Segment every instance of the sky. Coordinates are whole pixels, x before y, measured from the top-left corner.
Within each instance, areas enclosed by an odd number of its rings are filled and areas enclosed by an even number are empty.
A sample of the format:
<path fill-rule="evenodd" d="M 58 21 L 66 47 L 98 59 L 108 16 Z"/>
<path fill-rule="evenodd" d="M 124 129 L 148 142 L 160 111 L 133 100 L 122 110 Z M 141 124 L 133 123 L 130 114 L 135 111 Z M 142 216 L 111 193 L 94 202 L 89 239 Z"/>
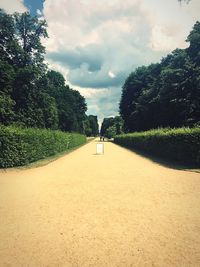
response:
<path fill-rule="evenodd" d="M 185 3 L 181 4 L 176 0 L 81 0 L 0 0 L 0 7 L 11 13 L 16 11 L 21 12 L 28 11 L 33 15 L 45 18 L 48 24 L 48 32 L 49 38 L 42 41 L 46 48 L 46 59 L 50 68 L 60 72 L 64 75 L 67 83 L 74 89 L 78 90 L 86 99 L 88 109 L 87 113 L 97 115 L 100 123 L 101 123 L 104 117 L 118 116 L 120 98 L 123 84 L 130 73 L 140 66 L 158 62 L 165 56 L 177 48 L 186 48 L 188 45 L 185 41 L 195 22 L 200 19 L 200 0 L 191 0 L 189 4 Z"/>

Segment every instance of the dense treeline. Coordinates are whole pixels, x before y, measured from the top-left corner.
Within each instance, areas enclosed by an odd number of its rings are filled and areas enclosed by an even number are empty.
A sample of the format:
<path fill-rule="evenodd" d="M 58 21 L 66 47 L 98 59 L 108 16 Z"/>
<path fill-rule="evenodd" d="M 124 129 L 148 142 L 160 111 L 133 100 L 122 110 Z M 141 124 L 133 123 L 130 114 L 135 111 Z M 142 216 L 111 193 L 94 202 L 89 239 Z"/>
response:
<path fill-rule="evenodd" d="M 109 139 L 114 137 L 116 135 L 122 134 L 123 132 L 123 121 L 121 117 L 119 116 L 114 117 L 104 118 L 103 122 L 101 126 L 100 135 L 109 138 Z"/>
<path fill-rule="evenodd" d="M 65 83 L 64 77 L 58 72 L 49 70 L 44 62 L 45 49 L 41 42 L 41 38 L 47 38 L 46 21 L 33 17 L 28 13 L 9 15 L 0 9 L 0 123 L 7 125 L 14 124 L 19 126 L 54 129 L 58 129 L 64 131 L 70 131 L 93 134 L 94 131 L 90 116 L 89 119 L 85 113 L 87 109 L 84 97 L 81 96 L 79 92 L 70 88 Z"/>
<path fill-rule="evenodd" d="M 84 123 L 84 131 L 87 136 L 92 136 L 94 137 L 99 135 L 99 128 L 98 123 L 97 116 L 92 115 L 88 115 Z"/>
<path fill-rule="evenodd" d="M 130 74 L 124 84 L 120 103 L 120 113 L 124 121 L 124 127 L 126 132 L 141 131 L 161 127 L 178 127 L 187 126 L 191 127 L 200 123 L 200 22 L 196 22 L 186 41 L 189 42 L 189 47 L 185 49 L 176 49 L 159 63 L 140 67 Z"/>

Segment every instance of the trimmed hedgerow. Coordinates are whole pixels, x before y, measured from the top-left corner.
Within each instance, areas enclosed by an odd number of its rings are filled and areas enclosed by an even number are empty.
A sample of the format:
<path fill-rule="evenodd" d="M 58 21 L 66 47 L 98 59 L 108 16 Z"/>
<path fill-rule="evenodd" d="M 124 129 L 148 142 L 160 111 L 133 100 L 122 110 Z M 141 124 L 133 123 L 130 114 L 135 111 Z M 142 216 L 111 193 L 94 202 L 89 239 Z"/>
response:
<path fill-rule="evenodd" d="M 168 128 L 160 129 L 155 129 L 143 132 L 138 132 L 127 134 L 119 135 L 114 138 L 114 142 L 128 148 L 134 149 L 154 155 L 170 161 L 175 162 L 182 164 L 187 164 L 187 165 L 200 167 L 200 127 L 195 128 L 182 128 L 172 129 Z"/>
<path fill-rule="evenodd" d="M 0 124 L 0 167 L 3 168 L 9 167 L 20 166 L 48 157 L 67 150 L 80 145 L 86 142 L 86 136 L 76 133 L 67 133 L 63 132 L 44 129 L 26 128 L 20 128 L 12 126 L 7 127 Z"/>

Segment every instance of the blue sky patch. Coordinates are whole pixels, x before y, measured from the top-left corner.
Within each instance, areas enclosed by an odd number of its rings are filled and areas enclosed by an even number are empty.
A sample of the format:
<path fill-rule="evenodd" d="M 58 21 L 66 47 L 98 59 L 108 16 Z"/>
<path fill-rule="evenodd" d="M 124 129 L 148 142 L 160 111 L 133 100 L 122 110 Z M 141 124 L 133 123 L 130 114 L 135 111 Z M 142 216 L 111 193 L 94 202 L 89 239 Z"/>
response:
<path fill-rule="evenodd" d="M 24 3 L 25 5 L 29 10 L 31 14 L 31 15 L 35 15 L 37 14 L 37 10 L 38 10 L 42 11 L 43 9 L 43 4 L 44 0 L 24 0 Z"/>

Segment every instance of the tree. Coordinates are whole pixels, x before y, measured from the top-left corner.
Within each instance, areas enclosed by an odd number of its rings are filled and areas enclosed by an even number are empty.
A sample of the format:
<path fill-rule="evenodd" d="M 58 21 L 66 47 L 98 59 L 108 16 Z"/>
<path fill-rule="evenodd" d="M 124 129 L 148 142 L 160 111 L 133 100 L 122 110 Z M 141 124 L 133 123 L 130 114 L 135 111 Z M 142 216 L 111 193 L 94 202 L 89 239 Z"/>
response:
<path fill-rule="evenodd" d="M 192 31 L 190 32 L 189 36 L 188 36 L 186 41 L 190 43 L 189 48 L 186 49 L 187 52 L 191 59 L 199 66 L 200 66 L 200 23 L 198 20 L 193 27 Z"/>
<path fill-rule="evenodd" d="M 77 90 L 69 89 L 72 95 L 72 99 L 73 99 L 72 103 L 73 103 L 72 107 L 74 112 L 75 120 L 77 122 L 77 126 L 76 127 L 75 125 L 73 130 L 76 131 L 83 133 L 84 133 L 84 131 L 83 122 L 85 117 L 85 113 L 87 110 L 87 106 L 85 100 L 85 99 Z"/>
<path fill-rule="evenodd" d="M 92 129 L 91 129 L 89 120 L 87 115 L 85 115 L 85 118 L 83 122 L 83 131 L 85 135 L 89 137 L 93 136 L 92 133 Z"/>
<path fill-rule="evenodd" d="M 5 60 L 14 67 L 18 68 L 22 68 L 31 65 L 29 64 L 39 67 L 41 72 L 45 68 L 44 59 L 45 48 L 41 43 L 41 37 L 46 38 L 48 37 L 46 29 L 47 25 L 45 20 L 40 20 L 36 17 L 32 17 L 28 12 L 22 14 L 18 13 L 11 15 L 6 14 L 1 8 L 0 10 L 0 51 L 1 59 Z"/>
<path fill-rule="evenodd" d="M 89 136 L 98 136 L 99 132 L 99 128 L 97 118 L 97 116 L 91 115 L 88 116 L 89 125 L 91 130 L 91 135 Z"/>
<path fill-rule="evenodd" d="M 17 39 L 15 33 L 16 33 L 15 22 L 12 15 L 9 15 L 5 13 L 1 8 L 0 11 L 0 56 L 1 60 L 8 63 L 8 64 L 12 64 L 13 67 L 14 65 L 14 64 L 17 60 L 18 57 L 20 53 L 20 47 Z"/>
<path fill-rule="evenodd" d="M 113 137 L 116 136 L 117 132 L 116 126 L 114 125 L 112 126 L 111 126 L 106 129 L 105 136 L 106 137 L 109 139 L 115 138 Z"/>
<path fill-rule="evenodd" d="M 50 82 L 50 86 L 52 86 L 52 91 L 53 89 L 54 88 L 61 88 L 65 86 L 65 80 L 62 74 L 58 72 L 53 70 L 49 70 L 47 73 L 47 78 L 48 78 Z"/>
<path fill-rule="evenodd" d="M 41 44 L 41 37 L 46 38 L 48 37 L 46 29 L 47 25 L 45 20 L 40 20 L 36 17 L 32 17 L 28 12 L 22 13 L 24 14 L 15 13 L 14 17 L 16 30 L 15 29 L 15 34 L 17 38 L 19 46 L 20 46 L 21 50 L 20 60 L 18 63 L 18 67 L 25 67 L 31 64 L 38 67 L 41 70 L 45 67 L 44 60 L 45 47 Z"/>
<path fill-rule="evenodd" d="M 85 119 L 85 113 L 87 109 L 87 108 L 84 97 L 81 96 L 79 92 L 69 88 L 69 86 L 66 86 L 64 77 L 58 72 L 54 71 L 50 71 L 47 73 L 48 81 L 49 79 L 49 84 L 48 91 L 51 96 L 55 98 L 58 110 L 59 124 L 59 129 L 66 131 L 84 132 L 84 126 L 83 122 Z"/>
<path fill-rule="evenodd" d="M 119 116 L 115 116 L 117 117 L 104 118 L 101 128 L 100 133 L 101 136 L 104 136 L 110 139 L 111 138 L 112 138 L 116 135 L 123 133 L 123 121 L 121 117 Z"/>
<path fill-rule="evenodd" d="M 6 124 L 7 125 L 13 122 L 14 120 L 15 115 L 13 110 L 14 108 L 15 103 L 8 94 L 3 94 L 5 93 L 0 92 L 0 123 Z"/>
<path fill-rule="evenodd" d="M 160 68 L 157 64 L 153 64 L 148 67 L 143 66 L 136 69 L 127 79 L 123 87 L 122 95 L 120 103 L 120 113 L 124 121 L 125 130 L 128 131 L 142 130 L 146 130 L 146 128 L 150 127 L 150 121 L 146 115 L 153 117 L 154 113 L 155 99 L 155 91 L 152 91 L 151 87 L 152 88 L 155 81 L 155 77 L 160 73 Z M 151 111 L 149 110 L 151 106 Z M 150 98 L 152 101 L 151 103 Z"/>
<path fill-rule="evenodd" d="M 74 131 L 84 133 L 84 123 L 86 116 L 85 112 L 87 108 L 84 97 L 81 96 L 79 92 L 72 89 L 65 85 L 65 78 L 58 72 L 52 71 L 48 71 L 44 61 L 44 57 L 45 49 L 41 42 L 41 38 L 47 38 L 46 24 L 45 20 L 40 20 L 36 17 L 33 17 L 28 13 L 8 15 L 0 9 L 0 54 L 1 58 L 0 63 L 0 122 L 6 124 L 14 123 L 23 126 L 56 129 L 60 129 L 64 131 Z"/>
<path fill-rule="evenodd" d="M 10 65 L 5 61 L 0 60 L 0 123 L 8 124 L 12 122 L 14 119 L 14 108 L 15 102 L 11 97 L 11 93 L 12 93 L 15 76 L 14 70 L 13 69 L 11 65 Z"/>
<path fill-rule="evenodd" d="M 58 126 L 58 117 L 56 103 L 54 98 L 50 96 L 46 90 L 47 85 L 47 81 L 45 76 L 38 78 L 38 69 L 33 66 L 28 66 L 20 69 L 16 73 L 15 84 L 14 84 L 12 96 L 15 102 L 15 106 L 14 108 L 16 116 L 15 120 L 18 124 L 25 125 L 29 127 L 50 128 L 55 130 Z"/>
<path fill-rule="evenodd" d="M 124 127 L 127 132 L 149 130 L 147 129 L 162 127 L 169 127 L 192 126 L 200 122 L 200 92 L 199 88 L 200 80 L 200 24 L 198 21 L 194 26 L 187 39 L 190 45 L 187 49 L 177 49 L 161 60 L 161 63 L 140 67 L 130 74 L 125 83 L 122 89 L 122 94 L 120 104 L 120 113 L 124 121 Z"/>
<path fill-rule="evenodd" d="M 99 128 L 98 123 L 97 116 L 91 115 L 87 116 L 86 114 L 85 119 L 83 122 L 83 131 L 86 135 L 90 137 L 91 136 L 93 136 L 94 137 L 99 135 Z"/>

